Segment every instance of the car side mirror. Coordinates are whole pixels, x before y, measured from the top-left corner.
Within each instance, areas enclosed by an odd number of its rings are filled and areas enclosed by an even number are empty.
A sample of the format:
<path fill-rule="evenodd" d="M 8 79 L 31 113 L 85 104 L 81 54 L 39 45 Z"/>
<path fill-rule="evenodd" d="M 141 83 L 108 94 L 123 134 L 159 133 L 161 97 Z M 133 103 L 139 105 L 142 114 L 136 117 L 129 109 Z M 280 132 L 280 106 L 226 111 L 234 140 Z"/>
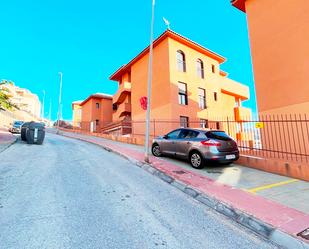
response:
<path fill-rule="evenodd" d="M 164 139 L 168 139 L 168 135 L 164 135 L 163 137 Z"/>

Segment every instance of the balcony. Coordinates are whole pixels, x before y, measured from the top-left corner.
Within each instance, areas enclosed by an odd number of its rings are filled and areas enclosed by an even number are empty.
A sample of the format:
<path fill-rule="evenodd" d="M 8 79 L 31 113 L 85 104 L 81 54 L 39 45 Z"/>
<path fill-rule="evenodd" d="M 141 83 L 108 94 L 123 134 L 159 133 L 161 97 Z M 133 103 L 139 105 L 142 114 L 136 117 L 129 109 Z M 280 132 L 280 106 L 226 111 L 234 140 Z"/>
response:
<path fill-rule="evenodd" d="M 121 121 L 113 122 L 103 127 L 101 130 L 102 133 L 106 134 L 117 135 L 115 136 L 131 134 L 132 130 L 132 124 L 130 120 L 123 120 Z"/>
<path fill-rule="evenodd" d="M 123 103 L 119 105 L 117 109 L 114 113 L 113 115 L 115 120 L 117 120 L 124 116 L 132 114 L 131 113 L 131 103 Z"/>
<path fill-rule="evenodd" d="M 119 88 L 117 92 L 113 97 L 113 103 L 115 104 L 119 104 L 123 102 L 126 99 L 127 95 L 131 93 L 131 83 L 129 82 L 124 82 L 118 86 L 120 87 Z"/>
<path fill-rule="evenodd" d="M 252 116 L 251 109 L 243 107 L 235 107 L 234 110 L 235 121 L 240 122 L 250 121 L 252 117 L 250 116 Z"/>
<path fill-rule="evenodd" d="M 234 96 L 241 99 L 241 100 L 245 100 L 249 99 L 250 95 L 249 91 L 249 87 L 243 84 L 237 82 L 228 78 L 224 77 L 222 77 L 221 86 L 221 92 Z"/>

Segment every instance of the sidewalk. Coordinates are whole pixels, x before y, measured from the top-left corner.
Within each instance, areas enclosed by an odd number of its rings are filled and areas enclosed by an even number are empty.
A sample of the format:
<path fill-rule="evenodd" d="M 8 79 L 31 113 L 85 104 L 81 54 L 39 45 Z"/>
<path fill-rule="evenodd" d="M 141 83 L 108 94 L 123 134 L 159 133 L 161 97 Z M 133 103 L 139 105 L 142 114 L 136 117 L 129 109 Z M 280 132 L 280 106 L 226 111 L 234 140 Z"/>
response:
<path fill-rule="evenodd" d="M 151 165 L 143 164 L 143 147 L 134 145 L 121 143 L 97 137 L 84 135 L 76 133 L 62 132 L 63 135 L 96 144 L 127 158 L 144 169 L 183 191 L 199 201 L 245 226 L 280 245 L 290 248 L 309 248 L 309 241 L 296 236 L 309 227 L 308 200 L 309 183 L 301 181 L 235 165 L 231 167 L 218 167 L 212 166 L 208 167 L 203 170 L 196 170 L 191 168 L 188 163 L 172 159 L 151 157 Z M 304 194 L 296 196 L 299 200 L 292 201 L 296 193 L 301 192 L 299 189 L 303 189 Z M 285 206 L 285 202 L 288 202 L 290 206 L 296 206 L 293 208 Z M 278 191 L 283 187 L 288 188 L 288 190 Z M 278 194 L 266 193 L 271 190 Z M 257 195 L 262 192 L 262 196 Z"/>
<path fill-rule="evenodd" d="M 11 133 L 4 129 L 1 129 L 0 127 L 0 152 L 4 151 L 7 148 L 15 142 L 17 138 Z"/>

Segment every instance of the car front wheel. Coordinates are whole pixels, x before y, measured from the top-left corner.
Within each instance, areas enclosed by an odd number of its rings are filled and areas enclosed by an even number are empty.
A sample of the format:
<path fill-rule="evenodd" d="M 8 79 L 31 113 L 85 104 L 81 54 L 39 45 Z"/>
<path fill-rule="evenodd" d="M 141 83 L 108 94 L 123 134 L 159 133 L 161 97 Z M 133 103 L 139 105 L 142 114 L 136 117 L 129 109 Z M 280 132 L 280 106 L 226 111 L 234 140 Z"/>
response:
<path fill-rule="evenodd" d="M 152 154 L 156 157 L 160 157 L 162 154 L 160 150 L 160 146 L 157 144 L 153 144 L 152 147 Z"/>
<path fill-rule="evenodd" d="M 204 160 L 202 156 L 199 152 L 195 151 L 190 154 L 190 162 L 192 167 L 198 169 L 200 169 L 204 167 Z"/>

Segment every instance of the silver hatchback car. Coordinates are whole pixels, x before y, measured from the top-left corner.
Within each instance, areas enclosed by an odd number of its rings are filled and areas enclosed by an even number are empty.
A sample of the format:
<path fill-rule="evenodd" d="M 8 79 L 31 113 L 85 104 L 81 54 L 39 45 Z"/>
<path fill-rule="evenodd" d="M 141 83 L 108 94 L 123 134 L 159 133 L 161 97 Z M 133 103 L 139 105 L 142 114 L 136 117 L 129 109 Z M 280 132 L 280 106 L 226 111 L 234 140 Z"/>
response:
<path fill-rule="evenodd" d="M 164 155 L 178 157 L 184 159 L 189 160 L 192 166 L 199 169 L 204 167 L 206 161 L 210 161 L 228 164 L 239 159 L 239 152 L 237 144 L 234 140 L 223 131 L 217 130 L 204 130 L 184 128 L 180 128 L 173 131 L 162 137 L 158 137 L 153 140 L 152 149 L 152 154 L 157 157 Z"/>

